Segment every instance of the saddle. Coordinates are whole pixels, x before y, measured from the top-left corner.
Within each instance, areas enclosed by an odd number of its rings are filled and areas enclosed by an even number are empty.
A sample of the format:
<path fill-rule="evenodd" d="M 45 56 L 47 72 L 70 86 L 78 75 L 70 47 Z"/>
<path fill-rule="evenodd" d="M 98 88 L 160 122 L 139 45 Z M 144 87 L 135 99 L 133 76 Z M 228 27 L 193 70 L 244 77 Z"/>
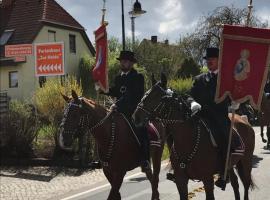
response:
<path fill-rule="evenodd" d="M 150 120 L 146 125 L 146 127 L 136 127 L 135 124 L 132 119 L 126 118 L 125 115 L 122 114 L 122 115 L 125 119 L 130 127 L 132 131 L 133 135 L 137 142 L 139 146 L 141 146 L 143 141 L 141 140 L 149 140 L 150 144 L 150 146 L 154 146 L 161 147 L 161 138 L 160 134 L 158 130 L 152 122 Z M 143 135 L 146 134 L 144 130 L 142 129 L 146 128 L 147 135 Z"/>

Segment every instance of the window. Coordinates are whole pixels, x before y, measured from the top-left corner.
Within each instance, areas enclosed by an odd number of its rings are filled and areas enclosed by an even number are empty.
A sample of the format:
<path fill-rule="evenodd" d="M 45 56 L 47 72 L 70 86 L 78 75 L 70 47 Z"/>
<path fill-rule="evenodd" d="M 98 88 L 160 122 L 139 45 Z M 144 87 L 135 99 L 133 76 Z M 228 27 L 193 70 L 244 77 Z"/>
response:
<path fill-rule="evenodd" d="M 8 41 L 12 35 L 14 31 L 15 30 L 5 30 L 2 34 L 0 38 L 0 45 L 5 45 Z"/>
<path fill-rule="evenodd" d="M 69 39 L 70 51 L 72 53 L 76 53 L 76 39 L 75 35 L 69 35 Z"/>
<path fill-rule="evenodd" d="M 51 42 L 56 42 L 56 32 L 51 30 L 48 30 L 48 41 Z"/>
<path fill-rule="evenodd" d="M 46 81 L 46 76 L 40 76 L 39 79 L 39 85 L 41 89 L 44 85 Z"/>
<path fill-rule="evenodd" d="M 11 71 L 13 72 L 9 72 L 9 88 L 17 88 L 18 86 L 18 72 L 16 71 Z"/>

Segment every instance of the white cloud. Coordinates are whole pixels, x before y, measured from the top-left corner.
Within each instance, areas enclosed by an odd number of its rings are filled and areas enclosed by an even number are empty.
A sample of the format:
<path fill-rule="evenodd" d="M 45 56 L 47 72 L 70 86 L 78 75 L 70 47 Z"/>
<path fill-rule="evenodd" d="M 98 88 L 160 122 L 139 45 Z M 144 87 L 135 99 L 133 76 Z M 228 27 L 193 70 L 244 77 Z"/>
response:
<path fill-rule="evenodd" d="M 141 36 L 142 34 L 142 32 L 136 31 L 135 32 L 135 37 Z M 130 37 L 132 37 L 132 31 L 130 30 L 127 31 L 127 36 Z"/>
<path fill-rule="evenodd" d="M 172 32 L 179 29 L 182 25 L 181 24 L 181 20 L 182 6 L 180 1 L 176 0 L 166 0 L 168 1 L 164 1 L 161 6 L 156 8 L 155 11 L 161 20 L 160 21 L 158 31 L 159 33 L 164 34 Z"/>

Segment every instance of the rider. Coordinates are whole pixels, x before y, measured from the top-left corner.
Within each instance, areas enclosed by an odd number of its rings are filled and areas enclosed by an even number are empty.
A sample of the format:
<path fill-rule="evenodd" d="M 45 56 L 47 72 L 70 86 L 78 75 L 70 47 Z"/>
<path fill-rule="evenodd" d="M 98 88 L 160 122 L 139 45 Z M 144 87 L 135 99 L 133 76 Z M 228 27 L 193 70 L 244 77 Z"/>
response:
<path fill-rule="evenodd" d="M 270 99 L 270 75 L 269 73 L 267 80 L 266 85 L 265 83 L 264 91 L 267 98 Z"/>
<path fill-rule="evenodd" d="M 215 137 L 217 141 L 221 157 L 221 166 L 219 171 L 220 177 L 214 184 L 224 190 L 226 186 L 226 181 L 221 179 L 223 176 L 225 166 L 227 149 L 229 132 L 230 128 L 230 120 L 228 117 L 228 108 L 231 102 L 228 97 L 220 103 L 215 103 L 215 96 L 217 84 L 218 64 L 219 48 L 206 48 L 206 56 L 203 58 L 206 60 L 209 71 L 195 77 L 194 83 L 191 89 L 191 94 L 192 98 L 190 99 L 191 103 L 191 110 L 193 114 L 199 111 L 201 116 L 209 121 L 211 129 L 214 130 Z M 232 105 L 234 110 L 238 108 L 239 104 L 235 103 Z"/>
<path fill-rule="evenodd" d="M 121 51 L 118 60 L 120 61 L 120 65 L 121 73 L 116 76 L 114 80 L 114 86 L 110 88 L 108 93 L 101 92 L 101 94 L 110 95 L 108 96 L 116 97 L 116 103 L 111 106 L 111 110 L 116 110 L 124 114 L 131 123 L 132 116 L 137 106 L 144 94 L 144 79 L 143 75 L 137 72 L 133 67 L 133 66 L 137 61 L 135 57 L 133 52 L 129 51 Z M 136 131 L 138 134 L 141 144 L 141 149 L 142 162 L 141 164 L 143 169 L 145 170 L 150 167 L 149 160 L 149 151 L 148 136 L 144 127 L 138 127 Z"/>

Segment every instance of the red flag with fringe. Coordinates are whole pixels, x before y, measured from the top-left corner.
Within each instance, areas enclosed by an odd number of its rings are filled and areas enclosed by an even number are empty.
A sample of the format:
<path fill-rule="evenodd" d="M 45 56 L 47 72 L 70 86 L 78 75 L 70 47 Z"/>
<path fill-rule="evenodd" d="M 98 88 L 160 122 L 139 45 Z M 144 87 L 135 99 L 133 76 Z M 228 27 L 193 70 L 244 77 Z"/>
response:
<path fill-rule="evenodd" d="M 251 105 L 256 109 L 260 109 L 263 92 L 267 77 L 268 70 L 270 63 L 270 29 L 225 25 L 223 31 L 221 41 L 221 49 L 219 57 L 219 71 L 216 95 L 215 99 L 218 104 L 228 96 L 234 101 L 240 103 L 250 100 Z"/>
<path fill-rule="evenodd" d="M 92 75 L 94 80 L 99 88 L 105 92 L 107 92 L 109 87 L 108 86 L 108 82 L 107 63 L 108 54 L 107 45 L 107 39 L 106 26 L 107 25 L 103 24 L 95 31 L 96 52 L 96 61 L 94 69 L 93 67 Z"/>

